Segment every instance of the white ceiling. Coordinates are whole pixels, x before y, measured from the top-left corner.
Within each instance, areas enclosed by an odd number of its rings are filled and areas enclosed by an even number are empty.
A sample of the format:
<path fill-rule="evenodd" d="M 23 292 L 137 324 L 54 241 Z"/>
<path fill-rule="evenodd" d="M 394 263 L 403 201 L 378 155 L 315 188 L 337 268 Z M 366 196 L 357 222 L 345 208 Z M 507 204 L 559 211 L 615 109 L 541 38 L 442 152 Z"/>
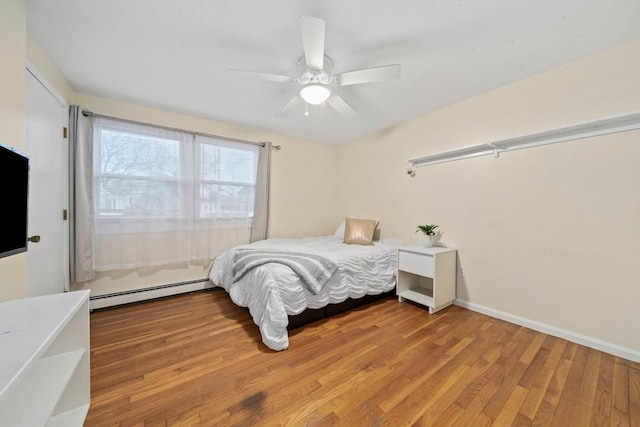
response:
<path fill-rule="evenodd" d="M 404 121 L 640 36 L 640 1 L 599 0 L 531 1 L 354 1 L 128 0 L 27 0 L 27 29 L 76 91 L 325 143 L 342 143 L 379 131 Z M 334 90 L 358 112 L 355 118 L 345 119 L 328 106 L 309 106 L 310 116 L 304 117 L 304 104 L 284 118 L 275 115 L 299 90 L 299 84 L 275 83 L 231 77 L 227 70 L 233 68 L 297 76 L 297 61 L 303 54 L 299 17 L 306 15 L 326 20 L 325 53 L 334 60 L 334 73 L 395 63 L 403 66 L 400 80 L 339 87 Z"/>

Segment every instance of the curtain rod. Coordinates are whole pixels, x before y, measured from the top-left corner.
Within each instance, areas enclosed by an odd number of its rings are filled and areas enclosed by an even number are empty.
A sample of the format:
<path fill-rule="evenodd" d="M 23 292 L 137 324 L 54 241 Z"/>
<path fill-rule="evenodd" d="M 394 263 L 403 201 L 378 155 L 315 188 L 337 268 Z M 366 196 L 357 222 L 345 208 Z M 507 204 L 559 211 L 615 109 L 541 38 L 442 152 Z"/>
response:
<path fill-rule="evenodd" d="M 187 133 L 199 136 L 210 137 L 224 140 L 234 142 L 242 143 L 264 147 L 266 143 L 262 142 L 257 142 L 249 141 L 228 137 L 192 131 L 184 129 L 153 124 L 117 117 L 99 114 L 83 109 L 81 113 L 85 116 L 110 119 L 139 125 L 152 126 L 166 130 Z M 279 151 L 282 147 L 279 145 L 273 145 L 272 149 Z"/>

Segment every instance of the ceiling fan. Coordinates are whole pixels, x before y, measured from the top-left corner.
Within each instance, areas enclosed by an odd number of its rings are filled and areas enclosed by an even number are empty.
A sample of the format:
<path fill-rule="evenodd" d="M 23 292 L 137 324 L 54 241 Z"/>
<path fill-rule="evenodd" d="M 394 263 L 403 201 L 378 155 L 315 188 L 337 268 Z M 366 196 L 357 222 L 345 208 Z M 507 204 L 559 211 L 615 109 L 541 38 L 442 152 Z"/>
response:
<path fill-rule="evenodd" d="M 298 77 L 243 70 L 235 69 L 229 69 L 229 73 L 233 76 L 253 78 L 271 82 L 284 83 L 296 83 L 302 86 L 298 94 L 293 97 L 276 115 L 285 116 L 302 103 L 318 105 L 326 102 L 340 114 L 347 118 L 354 116 L 356 111 L 341 97 L 331 90 L 331 86 L 344 86 L 398 79 L 401 73 L 401 68 L 399 64 L 387 65 L 345 72 L 337 75 L 332 74 L 333 62 L 325 53 L 324 49 L 325 35 L 325 22 L 321 19 L 313 17 L 303 16 L 300 19 L 304 54 L 298 61 Z M 308 115 L 308 109 L 305 109 L 305 115 Z"/>

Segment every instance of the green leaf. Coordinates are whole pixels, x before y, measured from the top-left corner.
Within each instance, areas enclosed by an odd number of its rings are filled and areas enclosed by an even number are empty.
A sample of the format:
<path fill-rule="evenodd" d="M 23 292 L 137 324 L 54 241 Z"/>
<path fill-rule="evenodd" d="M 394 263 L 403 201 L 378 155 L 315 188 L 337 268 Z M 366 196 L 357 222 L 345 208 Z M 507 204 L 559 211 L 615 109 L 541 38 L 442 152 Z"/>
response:
<path fill-rule="evenodd" d="M 439 227 L 438 225 L 434 224 L 427 224 L 423 225 L 418 225 L 416 231 L 417 232 L 419 231 L 426 235 L 434 235 L 435 233 L 435 229 Z"/>

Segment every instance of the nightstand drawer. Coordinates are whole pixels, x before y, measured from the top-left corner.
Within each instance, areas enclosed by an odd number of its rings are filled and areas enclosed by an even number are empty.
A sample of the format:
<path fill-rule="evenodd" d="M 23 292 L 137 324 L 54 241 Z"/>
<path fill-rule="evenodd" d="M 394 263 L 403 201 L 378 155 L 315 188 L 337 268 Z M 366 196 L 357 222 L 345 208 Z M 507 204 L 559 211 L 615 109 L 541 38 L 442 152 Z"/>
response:
<path fill-rule="evenodd" d="M 433 256 L 426 254 L 420 254 L 409 252 L 401 251 L 398 252 L 398 266 L 399 270 L 404 271 L 426 277 L 433 278 L 434 276 Z"/>

